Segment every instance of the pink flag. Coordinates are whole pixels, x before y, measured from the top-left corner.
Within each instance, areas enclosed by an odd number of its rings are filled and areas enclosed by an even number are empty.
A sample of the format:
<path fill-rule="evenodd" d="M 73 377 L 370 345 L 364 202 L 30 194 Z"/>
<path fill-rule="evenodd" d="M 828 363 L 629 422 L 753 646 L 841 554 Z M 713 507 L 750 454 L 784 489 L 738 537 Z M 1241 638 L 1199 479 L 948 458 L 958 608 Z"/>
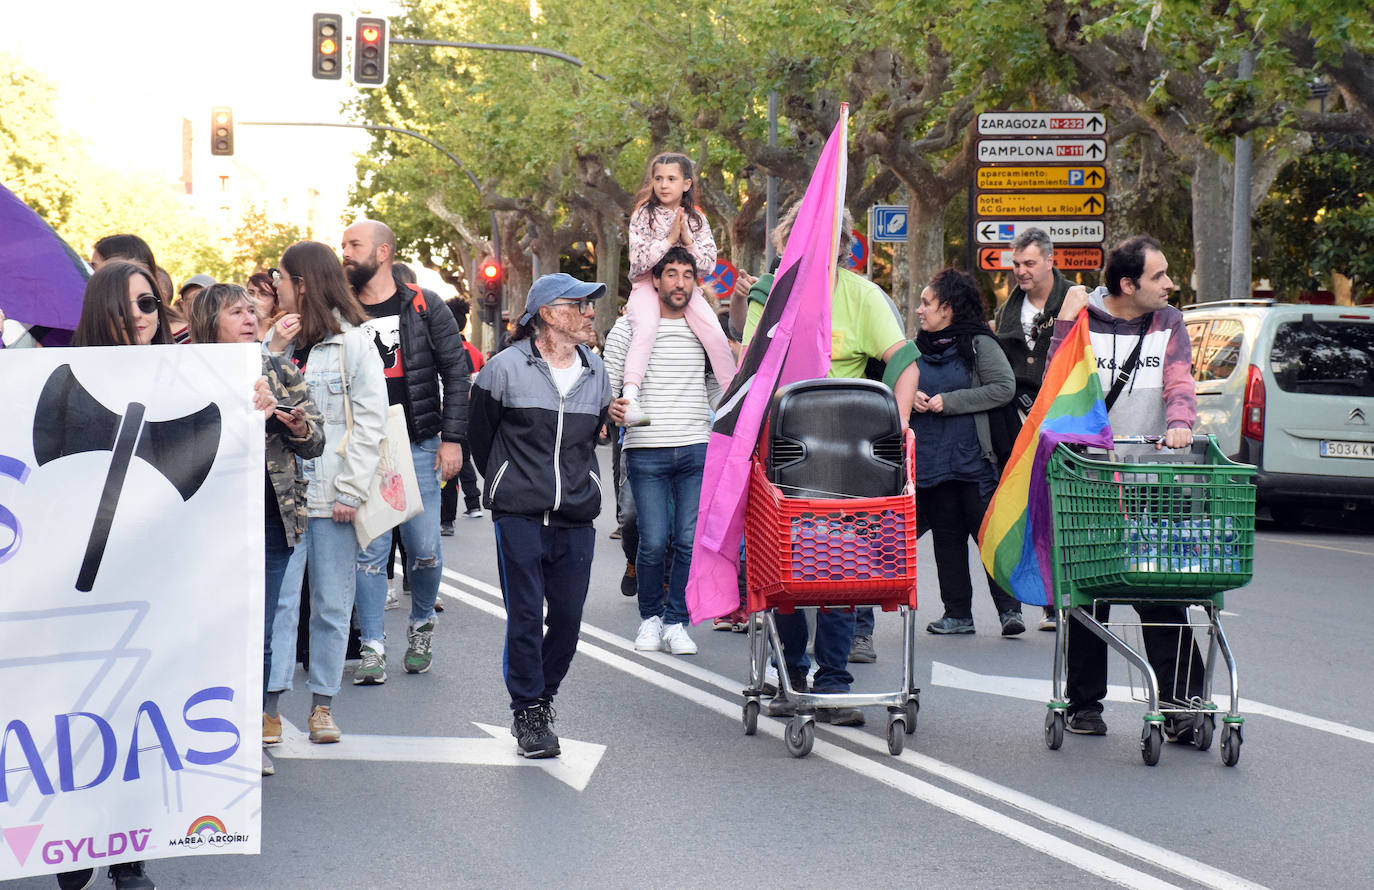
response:
<path fill-rule="evenodd" d="M 779 385 L 827 376 L 830 366 L 831 328 L 831 292 L 836 269 L 846 181 L 847 104 L 841 105 L 840 118 L 826 144 L 804 196 L 761 319 L 732 384 L 720 403 L 708 446 L 686 600 L 693 624 L 724 615 L 738 608 L 737 570 L 747 499 L 749 467 L 771 399 Z"/>

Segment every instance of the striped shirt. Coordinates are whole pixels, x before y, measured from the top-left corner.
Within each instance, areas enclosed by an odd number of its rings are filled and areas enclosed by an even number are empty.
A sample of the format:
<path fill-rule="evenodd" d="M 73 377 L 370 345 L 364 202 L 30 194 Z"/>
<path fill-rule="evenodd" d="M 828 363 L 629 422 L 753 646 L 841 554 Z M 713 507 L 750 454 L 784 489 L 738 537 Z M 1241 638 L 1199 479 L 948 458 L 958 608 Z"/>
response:
<path fill-rule="evenodd" d="M 639 404 L 651 421 L 649 426 L 627 428 L 624 442 L 624 448 L 671 447 L 706 443 L 710 439 L 711 407 L 719 400 L 720 390 L 713 376 L 708 373 L 705 351 L 685 320 L 662 318 L 660 322 L 641 388 Z M 621 393 L 624 365 L 632 330 L 627 319 L 621 316 L 607 335 L 603 357 L 613 393 Z"/>

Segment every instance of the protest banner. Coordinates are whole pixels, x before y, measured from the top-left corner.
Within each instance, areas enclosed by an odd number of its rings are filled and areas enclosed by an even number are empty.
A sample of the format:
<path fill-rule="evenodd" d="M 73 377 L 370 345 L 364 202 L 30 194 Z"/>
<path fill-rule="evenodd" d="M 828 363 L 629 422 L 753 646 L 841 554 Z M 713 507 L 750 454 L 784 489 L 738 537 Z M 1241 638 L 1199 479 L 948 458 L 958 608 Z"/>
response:
<path fill-rule="evenodd" d="M 262 367 L 256 344 L 0 350 L 0 730 L 0 880 L 170 856 L 260 852 L 260 732 L 263 616 L 264 440 L 262 415 L 252 410 L 252 387 Z"/>

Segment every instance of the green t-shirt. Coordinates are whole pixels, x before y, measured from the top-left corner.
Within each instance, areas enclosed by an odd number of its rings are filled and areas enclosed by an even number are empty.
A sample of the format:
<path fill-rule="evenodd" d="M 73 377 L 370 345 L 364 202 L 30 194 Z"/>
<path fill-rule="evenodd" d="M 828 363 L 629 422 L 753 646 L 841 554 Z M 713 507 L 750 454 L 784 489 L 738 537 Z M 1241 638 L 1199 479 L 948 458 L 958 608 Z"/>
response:
<path fill-rule="evenodd" d="M 903 330 L 886 297 L 877 285 L 846 269 L 839 269 L 833 290 L 831 306 L 832 350 L 831 365 L 828 376 L 834 378 L 863 378 L 869 357 L 881 360 L 885 351 L 895 343 L 904 340 Z M 744 344 L 749 343 L 763 313 L 763 304 L 750 299 L 744 333 Z"/>

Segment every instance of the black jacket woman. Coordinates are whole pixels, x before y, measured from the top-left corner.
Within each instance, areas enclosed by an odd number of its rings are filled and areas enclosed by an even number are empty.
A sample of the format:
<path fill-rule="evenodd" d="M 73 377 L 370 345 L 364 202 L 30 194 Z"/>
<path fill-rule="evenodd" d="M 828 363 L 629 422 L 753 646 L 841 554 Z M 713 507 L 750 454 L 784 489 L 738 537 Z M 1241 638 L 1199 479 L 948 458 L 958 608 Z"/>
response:
<path fill-rule="evenodd" d="M 989 433 L 987 411 L 1009 403 L 1016 389 L 1011 367 L 985 320 L 985 307 L 974 278 L 956 269 L 944 269 L 923 290 L 917 312 L 922 328 L 917 340 L 920 387 L 914 400 L 911 427 L 916 438 L 918 507 L 931 529 L 944 616 L 926 627 L 934 634 L 973 634 L 972 585 L 968 565 L 968 540 L 976 535 L 1000 474 Z M 989 590 L 998 612 L 1003 636 L 1017 635 L 1025 630 L 1019 603 L 988 577 Z"/>

